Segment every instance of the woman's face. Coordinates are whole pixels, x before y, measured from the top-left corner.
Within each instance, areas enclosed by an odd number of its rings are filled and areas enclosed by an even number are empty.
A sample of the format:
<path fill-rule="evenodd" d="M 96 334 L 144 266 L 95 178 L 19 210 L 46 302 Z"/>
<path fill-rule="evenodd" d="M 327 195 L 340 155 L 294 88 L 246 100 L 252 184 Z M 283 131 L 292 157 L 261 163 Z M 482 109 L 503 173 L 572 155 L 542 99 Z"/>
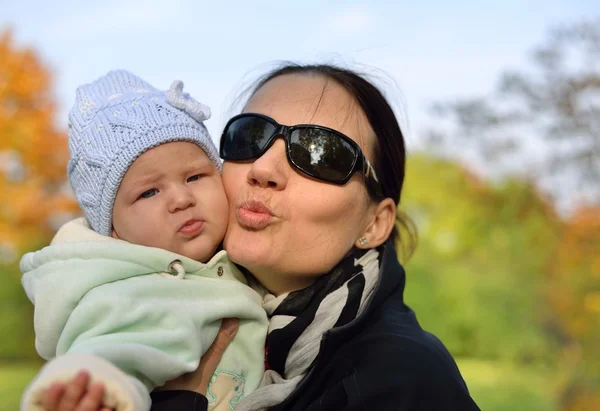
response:
<path fill-rule="evenodd" d="M 224 162 L 222 176 L 223 182 L 230 205 L 229 224 L 224 243 L 231 260 L 249 269 L 267 289 L 277 294 L 306 287 L 318 277 L 333 268 L 351 248 L 362 234 L 368 222 L 372 205 L 365 188 L 362 175 L 356 173 L 346 185 L 340 186 L 313 179 L 293 168 L 287 160 L 284 140 L 280 137 L 260 158 L 249 162 Z M 357 142 L 369 160 L 373 160 L 373 144 L 375 138 L 366 118 L 349 93 L 340 86 L 319 76 L 297 75 L 284 75 L 271 80 L 254 94 L 243 111 L 264 114 L 285 125 L 305 123 L 321 125 L 338 130 Z"/>

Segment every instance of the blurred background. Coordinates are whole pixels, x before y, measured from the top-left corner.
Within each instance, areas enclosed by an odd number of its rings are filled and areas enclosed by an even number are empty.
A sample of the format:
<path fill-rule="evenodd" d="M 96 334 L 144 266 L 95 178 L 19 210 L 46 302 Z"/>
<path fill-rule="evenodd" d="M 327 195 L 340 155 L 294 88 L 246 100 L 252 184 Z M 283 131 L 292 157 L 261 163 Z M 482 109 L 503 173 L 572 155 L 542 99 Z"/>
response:
<path fill-rule="evenodd" d="M 213 118 L 206 123 L 216 142 L 228 117 L 235 113 L 238 92 L 277 61 L 334 62 L 370 74 L 393 103 L 405 131 L 410 155 L 401 209 L 412 217 L 418 227 L 419 245 L 407 263 L 407 300 L 424 326 L 442 339 L 456 358 L 474 398 L 483 410 L 600 410 L 600 2 L 593 0 L 476 2 L 472 1 L 291 1 L 106 0 L 102 2 L 20 0 L 0 3 L 0 336 L 0 410 L 17 410 L 20 393 L 42 363 L 35 351 L 31 305 L 20 286 L 19 256 L 47 244 L 57 228 L 78 212 L 66 181 L 66 123 L 76 87 L 116 68 L 127 68 L 163 90 L 175 79 L 184 79 L 187 92 L 212 108 Z"/>

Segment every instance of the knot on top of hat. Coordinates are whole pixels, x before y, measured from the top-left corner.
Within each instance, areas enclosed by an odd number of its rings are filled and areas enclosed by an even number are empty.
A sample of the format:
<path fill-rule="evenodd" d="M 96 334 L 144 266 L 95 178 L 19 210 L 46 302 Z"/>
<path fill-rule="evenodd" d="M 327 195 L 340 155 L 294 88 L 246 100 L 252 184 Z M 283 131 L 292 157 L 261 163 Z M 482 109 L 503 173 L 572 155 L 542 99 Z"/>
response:
<path fill-rule="evenodd" d="M 204 121 L 210 118 L 211 113 L 209 107 L 198 102 L 187 93 L 183 93 L 183 82 L 177 79 L 166 92 L 166 100 L 173 106 L 185 112 L 197 121 L 200 122 Z"/>

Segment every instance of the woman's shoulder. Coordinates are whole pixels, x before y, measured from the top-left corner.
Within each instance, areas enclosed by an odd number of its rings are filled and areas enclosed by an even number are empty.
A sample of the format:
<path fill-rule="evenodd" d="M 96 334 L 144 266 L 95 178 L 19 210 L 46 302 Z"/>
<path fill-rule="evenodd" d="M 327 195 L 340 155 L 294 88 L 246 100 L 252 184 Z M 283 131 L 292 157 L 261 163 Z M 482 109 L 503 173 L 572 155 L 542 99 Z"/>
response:
<path fill-rule="evenodd" d="M 373 317 L 373 322 L 342 343 L 331 360 L 330 364 L 340 364 L 344 366 L 343 383 L 349 404 L 367 404 L 374 409 L 393 409 L 387 404 L 394 403 L 394 409 L 479 410 L 470 395 L 468 389 L 452 356 L 439 339 L 419 326 L 413 312 L 408 308 L 394 313 L 389 311 Z"/>
<path fill-rule="evenodd" d="M 452 381 L 464 386 L 464 382 L 453 357 L 441 341 L 433 334 L 424 330 L 419 324 L 413 311 L 400 301 L 389 304 L 385 304 L 370 315 L 366 325 L 356 332 L 352 337 L 347 339 L 338 352 L 354 365 L 355 370 L 359 371 L 363 370 L 367 374 L 385 369 L 387 374 L 402 378 L 403 374 L 412 381 L 447 382 Z"/>
<path fill-rule="evenodd" d="M 356 336 L 349 344 L 355 353 L 354 364 L 355 370 L 360 371 L 378 373 L 385 370 L 385 374 L 399 378 L 406 377 L 414 382 L 428 383 L 437 383 L 453 381 L 464 386 L 464 381 L 452 356 L 440 340 L 434 335 L 423 330 L 408 333 L 403 330 L 399 331 L 392 328 L 387 330 L 376 330 Z"/>

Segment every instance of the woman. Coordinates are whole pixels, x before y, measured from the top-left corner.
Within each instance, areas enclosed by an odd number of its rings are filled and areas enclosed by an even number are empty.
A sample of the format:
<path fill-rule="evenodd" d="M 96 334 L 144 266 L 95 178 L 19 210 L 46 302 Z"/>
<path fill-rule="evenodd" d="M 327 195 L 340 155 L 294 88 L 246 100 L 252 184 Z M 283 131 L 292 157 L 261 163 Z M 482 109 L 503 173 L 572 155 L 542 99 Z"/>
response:
<path fill-rule="evenodd" d="M 225 161 L 222 176 L 231 211 L 224 247 L 233 261 L 246 269 L 264 287 L 265 307 L 271 320 L 266 347 L 266 369 L 263 386 L 240 402 L 236 410 L 442 410 L 477 410 L 455 363 L 443 344 L 434 336 L 421 329 L 413 312 L 403 303 L 405 272 L 398 262 L 394 245 L 399 241 L 396 210 L 401 198 L 405 164 L 405 150 L 402 132 L 389 104 L 374 86 L 354 72 L 326 65 L 310 66 L 287 65 L 266 75 L 257 85 L 241 115 L 232 118 L 226 126 L 221 141 L 221 155 Z M 206 383 L 237 326 L 229 321 L 196 372 L 173 381 L 154 394 L 153 410 L 206 410 Z M 90 408 L 55 408 L 81 411 L 99 409 L 88 397 Z M 76 383 L 65 389 L 77 392 L 70 396 L 79 401 Z"/>

